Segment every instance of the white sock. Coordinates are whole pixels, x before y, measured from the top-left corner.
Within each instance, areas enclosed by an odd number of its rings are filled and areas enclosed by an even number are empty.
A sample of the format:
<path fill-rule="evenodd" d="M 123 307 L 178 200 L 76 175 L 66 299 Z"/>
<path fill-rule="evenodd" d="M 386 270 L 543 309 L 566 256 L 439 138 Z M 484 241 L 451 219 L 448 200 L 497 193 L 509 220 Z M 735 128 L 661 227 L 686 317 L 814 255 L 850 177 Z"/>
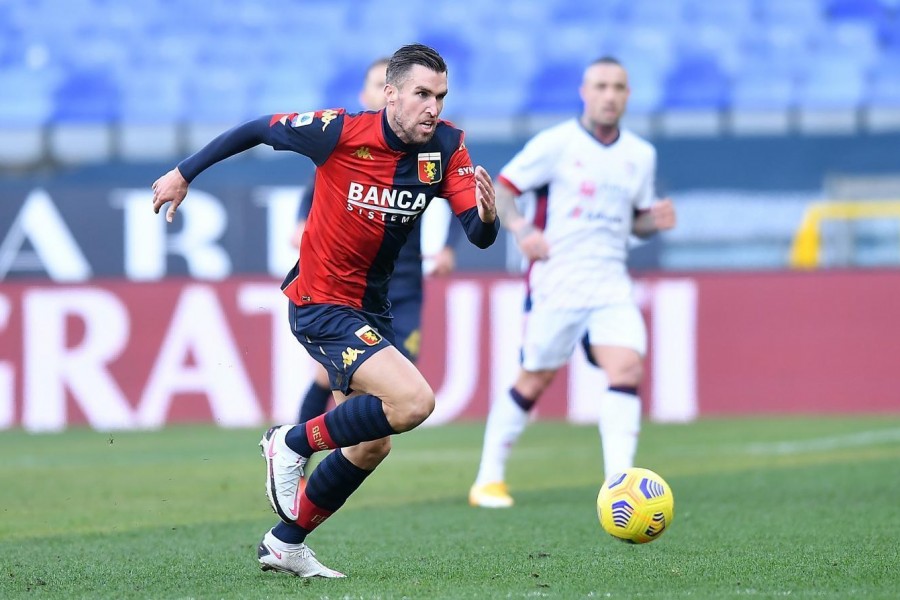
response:
<path fill-rule="evenodd" d="M 599 427 L 604 463 L 604 480 L 613 474 L 634 466 L 634 462 L 641 422 L 641 403 L 638 395 L 615 390 L 607 390 L 600 399 Z"/>
<path fill-rule="evenodd" d="M 529 418 L 529 413 L 522 409 L 508 392 L 499 398 L 491 405 L 487 421 L 481 460 L 475 485 L 505 481 L 505 467 L 511 449 L 525 428 Z"/>

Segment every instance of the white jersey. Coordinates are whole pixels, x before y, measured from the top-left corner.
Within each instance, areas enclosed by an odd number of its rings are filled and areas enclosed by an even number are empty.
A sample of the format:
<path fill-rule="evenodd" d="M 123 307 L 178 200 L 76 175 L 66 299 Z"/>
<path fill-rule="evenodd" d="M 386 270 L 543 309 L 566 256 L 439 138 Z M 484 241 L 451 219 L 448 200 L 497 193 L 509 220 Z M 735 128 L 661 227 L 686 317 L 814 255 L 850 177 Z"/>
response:
<path fill-rule="evenodd" d="M 549 246 L 549 259 L 535 262 L 528 276 L 532 302 L 563 308 L 583 308 L 632 301 L 631 281 L 626 268 L 627 249 L 635 210 L 649 209 L 655 197 L 654 188 L 656 153 L 652 144 L 626 130 L 621 130 L 618 139 L 609 146 L 603 145 L 586 130 L 576 118 L 538 133 L 501 171 L 500 176 L 522 193 L 548 186 L 544 234 Z"/>

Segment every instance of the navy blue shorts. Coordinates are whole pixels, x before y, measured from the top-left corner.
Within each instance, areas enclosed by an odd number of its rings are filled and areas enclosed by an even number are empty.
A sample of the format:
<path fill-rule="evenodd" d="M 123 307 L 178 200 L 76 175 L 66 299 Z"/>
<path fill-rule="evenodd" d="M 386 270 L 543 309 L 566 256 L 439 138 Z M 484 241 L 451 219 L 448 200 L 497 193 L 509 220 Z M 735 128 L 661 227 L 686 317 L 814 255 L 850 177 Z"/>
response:
<path fill-rule="evenodd" d="M 415 363 L 419 357 L 421 342 L 421 320 L 423 299 L 421 295 L 409 295 L 399 298 L 391 297 L 391 310 L 393 317 L 392 325 L 395 334 L 396 346 L 411 362 Z"/>
<path fill-rule="evenodd" d="M 292 332 L 313 358 L 325 367 L 333 390 L 338 390 L 347 395 L 352 392 L 350 381 L 355 370 L 366 360 L 385 347 L 394 345 L 394 332 L 390 318 L 376 315 L 345 306 L 323 304 L 298 306 L 289 300 L 289 316 Z"/>

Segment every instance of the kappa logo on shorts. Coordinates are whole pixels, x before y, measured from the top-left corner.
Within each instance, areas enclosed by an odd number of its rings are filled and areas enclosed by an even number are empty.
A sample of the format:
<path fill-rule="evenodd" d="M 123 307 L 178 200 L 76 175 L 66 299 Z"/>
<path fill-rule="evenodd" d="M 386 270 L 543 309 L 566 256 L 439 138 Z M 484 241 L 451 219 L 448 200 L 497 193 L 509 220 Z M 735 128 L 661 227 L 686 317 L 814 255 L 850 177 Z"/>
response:
<path fill-rule="evenodd" d="M 360 350 L 349 347 L 344 351 L 342 353 L 342 363 L 345 368 L 350 366 L 354 362 L 355 362 L 359 355 L 364 354 L 366 350 Z"/>
<path fill-rule="evenodd" d="M 355 331 L 355 335 L 364 343 L 368 346 L 375 346 L 383 340 L 382 336 L 370 326 L 366 325 Z"/>

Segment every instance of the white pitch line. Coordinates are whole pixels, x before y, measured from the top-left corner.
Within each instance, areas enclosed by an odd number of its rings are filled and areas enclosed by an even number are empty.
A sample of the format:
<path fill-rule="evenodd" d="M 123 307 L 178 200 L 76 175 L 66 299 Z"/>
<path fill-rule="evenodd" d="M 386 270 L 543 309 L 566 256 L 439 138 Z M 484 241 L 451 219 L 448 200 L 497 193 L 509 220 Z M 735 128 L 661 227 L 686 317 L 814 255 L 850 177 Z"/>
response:
<path fill-rule="evenodd" d="M 760 455 L 787 455 L 827 451 L 845 448 L 870 446 L 893 442 L 900 442 L 900 428 L 894 429 L 865 431 L 849 434 L 803 440 L 748 444 L 744 447 L 744 451 L 749 454 Z"/>

